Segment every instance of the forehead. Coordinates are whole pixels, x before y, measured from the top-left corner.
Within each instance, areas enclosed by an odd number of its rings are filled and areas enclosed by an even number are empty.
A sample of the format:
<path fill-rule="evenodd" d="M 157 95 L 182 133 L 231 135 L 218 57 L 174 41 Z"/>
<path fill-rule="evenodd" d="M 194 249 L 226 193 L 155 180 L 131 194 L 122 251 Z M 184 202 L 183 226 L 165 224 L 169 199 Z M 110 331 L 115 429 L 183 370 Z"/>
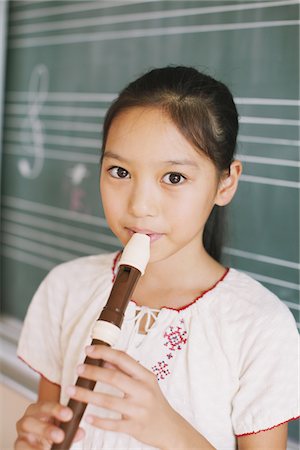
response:
<path fill-rule="evenodd" d="M 165 159 L 189 158 L 194 161 L 199 161 L 207 157 L 198 151 L 188 142 L 168 116 L 162 109 L 135 107 L 124 111 L 117 116 L 112 123 L 108 135 L 104 152 L 109 151 L 117 152 L 124 157 L 132 158 L 146 158 L 152 160 L 160 158 Z"/>

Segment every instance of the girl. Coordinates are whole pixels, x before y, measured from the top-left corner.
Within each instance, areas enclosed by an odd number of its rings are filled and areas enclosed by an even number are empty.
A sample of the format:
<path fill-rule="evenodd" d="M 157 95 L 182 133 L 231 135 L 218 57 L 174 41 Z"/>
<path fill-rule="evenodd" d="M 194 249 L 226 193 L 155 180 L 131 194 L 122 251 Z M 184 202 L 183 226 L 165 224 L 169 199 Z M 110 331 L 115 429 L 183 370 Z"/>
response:
<path fill-rule="evenodd" d="M 191 68 L 169 67 L 151 71 L 127 86 L 108 111 L 104 125 L 100 185 L 103 205 L 108 225 L 124 246 L 136 231 L 151 237 L 151 257 L 144 276 L 140 280 L 127 309 L 119 341 L 113 349 L 102 346 L 88 347 L 92 327 L 108 297 L 121 253 L 85 257 L 61 265 L 51 271 L 39 288 L 28 311 L 17 354 L 41 374 L 38 402 L 29 407 L 17 425 L 18 434 L 15 449 L 48 449 L 53 442 L 63 441 L 63 432 L 55 424 L 55 420 L 68 421 L 72 412 L 63 406 L 69 397 L 89 403 L 72 449 L 204 449 L 241 450 L 260 449 L 285 450 L 287 438 L 287 422 L 299 415 L 297 397 L 297 356 L 298 334 L 293 317 L 285 305 L 256 281 L 233 269 L 226 268 L 218 261 L 220 254 L 218 236 L 220 207 L 227 205 L 234 196 L 242 168 L 233 156 L 238 128 L 237 112 L 231 94 L 223 84 Z M 94 393 L 72 386 L 78 375 L 98 382 Z M 82 365 L 85 354 L 107 361 L 103 368 Z"/>

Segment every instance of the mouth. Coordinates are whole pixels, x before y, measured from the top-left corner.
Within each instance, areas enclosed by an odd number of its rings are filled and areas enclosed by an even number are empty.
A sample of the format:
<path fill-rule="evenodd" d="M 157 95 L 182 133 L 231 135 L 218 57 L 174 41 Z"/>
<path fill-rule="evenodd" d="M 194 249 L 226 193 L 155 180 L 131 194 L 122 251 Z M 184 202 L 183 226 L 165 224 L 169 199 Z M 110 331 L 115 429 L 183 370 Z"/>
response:
<path fill-rule="evenodd" d="M 129 232 L 130 238 L 133 234 L 138 233 L 148 235 L 150 238 L 150 243 L 152 243 L 160 239 L 163 235 L 162 233 L 158 233 L 154 231 L 146 229 L 128 228 L 125 229 Z"/>

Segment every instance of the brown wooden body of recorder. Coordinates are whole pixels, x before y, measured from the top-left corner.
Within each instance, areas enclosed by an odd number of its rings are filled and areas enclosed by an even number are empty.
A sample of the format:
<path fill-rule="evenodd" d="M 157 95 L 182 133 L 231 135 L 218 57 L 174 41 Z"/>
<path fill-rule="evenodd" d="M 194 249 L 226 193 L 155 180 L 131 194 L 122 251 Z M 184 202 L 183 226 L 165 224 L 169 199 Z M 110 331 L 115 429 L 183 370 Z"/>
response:
<path fill-rule="evenodd" d="M 136 268 L 126 265 L 120 265 L 116 278 L 107 302 L 100 315 L 98 320 L 102 320 L 113 324 L 120 328 L 123 321 L 125 311 L 137 282 L 142 273 Z M 64 439 L 61 443 L 52 445 L 51 450 L 68 450 L 72 443 L 82 417 L 86 408 L 87 404 L 76 400 L 70 399 L 68 406 L 73 412 L 73 418 L 68 422 L 62 422 L 59 427 L 64 431 L 65 435 Z M 90 390 L 94 389 L 96 382 L 78 376 L 76 385 Z M 93 365 L 99 367 L 103 366 L 104 361 L 91 358 L 87 356 L 83 364 Z M 94 338 L 91 343 L 93 345 L 109 345 L 108 343 Z"/>

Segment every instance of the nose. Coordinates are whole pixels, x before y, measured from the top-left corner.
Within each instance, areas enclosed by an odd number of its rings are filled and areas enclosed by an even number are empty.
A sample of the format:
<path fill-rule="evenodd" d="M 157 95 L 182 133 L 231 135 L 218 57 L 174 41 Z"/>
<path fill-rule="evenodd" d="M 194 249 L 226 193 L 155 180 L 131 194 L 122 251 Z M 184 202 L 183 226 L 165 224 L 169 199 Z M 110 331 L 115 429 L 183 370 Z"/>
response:
<path fill-rule="evenodd" d="M 153 217 L 158 214 L 159 206 L 159 202 L 155 187 L 148 183 L 145 182 L 141 183 L 137 183 L 132 187 L 129 202 L 129 211 L 133 216 L 137 218 L 147 217 Z"/>

